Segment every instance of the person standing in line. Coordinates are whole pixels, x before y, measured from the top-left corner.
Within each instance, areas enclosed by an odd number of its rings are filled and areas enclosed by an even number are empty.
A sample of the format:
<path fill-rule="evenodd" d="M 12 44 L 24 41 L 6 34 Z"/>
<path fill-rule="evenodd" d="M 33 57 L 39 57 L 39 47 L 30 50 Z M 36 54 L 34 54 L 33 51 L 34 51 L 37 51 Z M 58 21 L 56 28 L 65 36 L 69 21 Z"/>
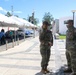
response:
<path fill-rule="evenodd" d="M 5 44 L 5 32 L 3 28 L 0 33 L 0 37 L 1 45 Z"/>

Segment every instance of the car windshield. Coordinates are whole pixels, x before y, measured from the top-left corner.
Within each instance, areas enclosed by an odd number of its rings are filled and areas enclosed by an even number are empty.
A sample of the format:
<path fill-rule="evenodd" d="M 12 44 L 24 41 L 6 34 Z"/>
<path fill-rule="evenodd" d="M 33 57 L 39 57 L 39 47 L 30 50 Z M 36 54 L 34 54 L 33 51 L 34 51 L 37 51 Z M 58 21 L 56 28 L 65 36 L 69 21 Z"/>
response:
<path fill-rule="evenodd" d="M 19 31 L 24 31 L 22 30 L 16 30 Z"/>

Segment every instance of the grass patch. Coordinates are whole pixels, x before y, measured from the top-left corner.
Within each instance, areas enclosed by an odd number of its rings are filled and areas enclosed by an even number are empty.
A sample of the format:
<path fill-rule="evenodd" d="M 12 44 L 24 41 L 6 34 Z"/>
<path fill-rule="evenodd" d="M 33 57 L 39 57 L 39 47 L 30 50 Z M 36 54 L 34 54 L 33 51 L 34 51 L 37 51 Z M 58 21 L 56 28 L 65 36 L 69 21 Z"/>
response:
<path fill-rule="evenodd" d="M 60 34 L 59 39 L 66 39 L 66 35 L 61 35 Z"/>

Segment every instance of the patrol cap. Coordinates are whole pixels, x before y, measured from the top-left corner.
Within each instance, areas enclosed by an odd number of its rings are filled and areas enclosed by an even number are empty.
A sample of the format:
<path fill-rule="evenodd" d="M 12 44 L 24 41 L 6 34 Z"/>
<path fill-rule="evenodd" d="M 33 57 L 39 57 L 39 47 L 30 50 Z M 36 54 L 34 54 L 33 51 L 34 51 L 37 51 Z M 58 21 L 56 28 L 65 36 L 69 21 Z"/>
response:
<path fill-rule="evenodd" d="M 47 21 L 43 21 L 43 25 L 46 24 L 44 25 L 50 26 L 50 25 Z"/>
<path fill-rule="evenodd" d="M 69 19 L 71 20 L 64 21 L 64 24 L 73 23 L 73 20 Z"/>

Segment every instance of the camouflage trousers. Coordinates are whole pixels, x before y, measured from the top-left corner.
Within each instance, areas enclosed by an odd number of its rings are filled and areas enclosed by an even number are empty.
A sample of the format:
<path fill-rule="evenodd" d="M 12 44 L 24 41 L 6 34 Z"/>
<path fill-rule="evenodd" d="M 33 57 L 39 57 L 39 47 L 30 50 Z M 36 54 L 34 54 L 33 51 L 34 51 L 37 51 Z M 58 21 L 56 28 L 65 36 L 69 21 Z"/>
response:
<path fill-rule="evenodd" d="M 66 50 L 66 56 L 68 67 L 71 68 L 74 73 L 76 73 L 76 49 L 72 49 L 70 50 Z"/>
<path fill-rule="evenodd" d="M 40 49 L 41 57 L 42 55 L 41 67 L 47 67 L 48 65 L 48 64 L 50 57 L 50 47 L 46 46 L 41 46 Z"/>

